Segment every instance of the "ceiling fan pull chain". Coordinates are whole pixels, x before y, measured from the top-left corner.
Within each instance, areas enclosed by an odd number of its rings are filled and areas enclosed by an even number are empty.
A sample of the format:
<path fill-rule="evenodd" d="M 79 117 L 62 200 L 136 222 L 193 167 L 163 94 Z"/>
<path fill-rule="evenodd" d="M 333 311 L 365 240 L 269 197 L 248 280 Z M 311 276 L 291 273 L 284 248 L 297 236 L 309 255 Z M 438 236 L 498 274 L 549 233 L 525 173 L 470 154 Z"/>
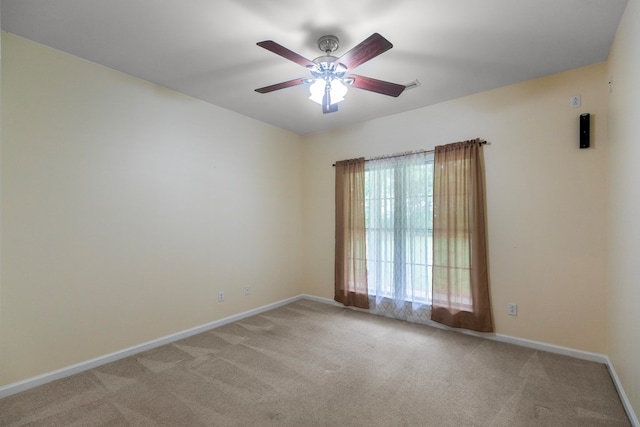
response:
<path fill-rule="evenodd" d="M 323 102 L 323 110 L 328 112 L 331 105 L 331 98 L 330 94 L 331 90 L 331 84 L 329 80 L 327 80 L 325 86 L 325 92 Z"/>

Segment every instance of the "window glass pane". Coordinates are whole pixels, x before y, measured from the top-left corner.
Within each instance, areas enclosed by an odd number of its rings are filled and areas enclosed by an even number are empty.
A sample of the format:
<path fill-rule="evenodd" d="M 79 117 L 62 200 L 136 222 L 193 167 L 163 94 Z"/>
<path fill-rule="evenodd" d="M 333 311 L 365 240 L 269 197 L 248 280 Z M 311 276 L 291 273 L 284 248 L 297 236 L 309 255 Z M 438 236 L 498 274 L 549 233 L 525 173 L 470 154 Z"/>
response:
<path fill-rule="evenodd" d="M 365 165 L 365 199 L 367 238 L 367 261 L 369 288 L 369 293 L 376 296 L 429 304 L 431 300 L 432 257 L 433 177 L 433 156 L 423 153 L 418 155 L 370 161 Z"/>

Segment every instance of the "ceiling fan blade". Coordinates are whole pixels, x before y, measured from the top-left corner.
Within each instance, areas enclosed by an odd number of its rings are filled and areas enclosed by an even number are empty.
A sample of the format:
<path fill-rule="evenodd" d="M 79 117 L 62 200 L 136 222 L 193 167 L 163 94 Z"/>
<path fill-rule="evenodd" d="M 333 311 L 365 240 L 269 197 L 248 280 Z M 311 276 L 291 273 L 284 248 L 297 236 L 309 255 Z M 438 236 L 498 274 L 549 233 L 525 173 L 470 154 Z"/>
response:
<path fill-rule="evenodd" d="M 286 88 L 299 85 L 304 84 L 307 79 L 303 78 L 299 78 L 287 81 L 272 85 L 256 89 L 254 91 L 261 93 L 267 93 Z"/>
<path fill-rule="evenodd" d="M 374 33 L 362 42 L 340 57 L 337 61 L 347 67 L 347 69 L 352 69 L 365 62 L 379 55 L 392 48 L 393 46 L 390 42 L 378 33 Z"/>
<path fill-rule="evenodd" d="M 271 40 L 267 40 L 256 43 L 257 45 L 287 59 L 305 67 L 315 67 L 315 64 L 313 62 L 294 52 Z"/>
<path fill-rule="evenodd" d="M 370 91 L 390 96 L 397 97 L 405 90 L 406 86 L 398 84 L 357 75 L 350 75 L 347 77 L 353 79 L 351 86 L 361 89 Z"/>

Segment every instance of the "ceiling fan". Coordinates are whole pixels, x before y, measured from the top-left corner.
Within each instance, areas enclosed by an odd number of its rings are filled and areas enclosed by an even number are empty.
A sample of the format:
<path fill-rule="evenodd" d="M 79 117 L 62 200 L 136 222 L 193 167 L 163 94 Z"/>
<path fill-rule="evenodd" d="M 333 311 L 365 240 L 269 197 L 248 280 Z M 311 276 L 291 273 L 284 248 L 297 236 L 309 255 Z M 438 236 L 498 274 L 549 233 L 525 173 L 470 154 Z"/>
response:
<path fill-rule="evenodd" d="M 261 41 L 257 45 L 272 52 L 307 68 L 311 72 L 312 78 L 299 78 L 260 88 L 254 90 L 263 94 L 286 88 L 308 83 L 311 94 L 310 98 L 322 105 L 323 113 L 329 113 L 338 111 L 338 102 L 342 101 L 348 86 L 390 96 L 398 97 L 407 86 L 348 73 L 363 63 L 372 59 L 393 47 L 391 43 L 378 33 L 374 33 L 366 39 L 339 58 L 331 55 L 339 46 L 338 37 L 331 35 L 322 36 L 318 41 L 318 48 L 326 54 L 311 61 L 271 40 Z"/>

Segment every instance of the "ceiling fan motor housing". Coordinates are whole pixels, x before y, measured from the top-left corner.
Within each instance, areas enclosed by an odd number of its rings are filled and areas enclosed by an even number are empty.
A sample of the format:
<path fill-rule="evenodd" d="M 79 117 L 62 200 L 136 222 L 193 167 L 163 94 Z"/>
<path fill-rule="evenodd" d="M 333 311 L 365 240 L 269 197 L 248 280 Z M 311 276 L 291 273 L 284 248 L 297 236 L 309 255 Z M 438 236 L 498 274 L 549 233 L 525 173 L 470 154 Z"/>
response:
<path fill-rule="evenodd" d="M 316 58 L 312 62 L 316 65 L 308 67 L 308 68 L 312 75 L 316 79 L 323 79 L 329 81 L 335 79 L 335 78 L 342 79 L 347 71 L 346 67 L 338 62 L 339 58 L 329 55 Z"/>
<path fill-rule="evenodd" d="M 321 78 L 327 81 L 330 81 L 336 78 L 342 78 L 347 70 L 345 66 L 336 61 L 340 59 L 330 54 L 339 48 L 339 40 L 336 36 L 330 35 L 324 35 L 318 39 L 318 46 L 326 55 L 315 58 L 312 62 L 316 65 L 313 67 L 308 67 L 314 78 L 318 79 Z"/>

